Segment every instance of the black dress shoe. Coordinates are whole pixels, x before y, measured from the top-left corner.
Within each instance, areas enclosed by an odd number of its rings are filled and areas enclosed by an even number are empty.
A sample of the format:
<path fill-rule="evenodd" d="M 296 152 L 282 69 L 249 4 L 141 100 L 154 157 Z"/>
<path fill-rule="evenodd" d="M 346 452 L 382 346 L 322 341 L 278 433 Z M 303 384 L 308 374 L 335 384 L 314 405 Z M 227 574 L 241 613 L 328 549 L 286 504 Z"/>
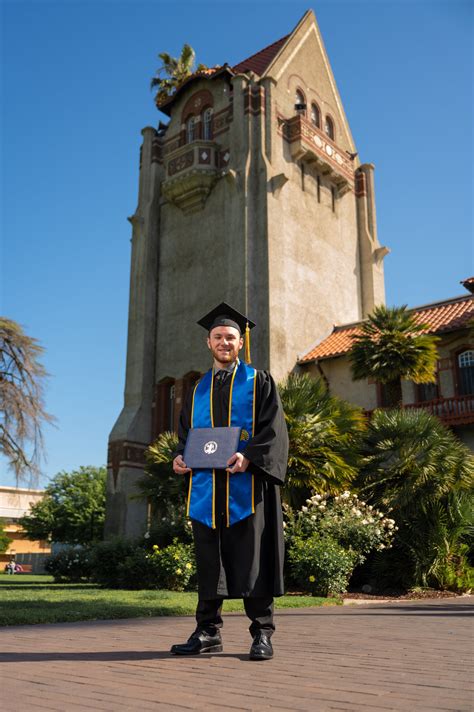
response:
<path fill-rule="evenodd" d="M 212 635 L 203 631 L 197 631 L 192 634 L 186 643 L 182 644 L 176 644 L 172 646 L 170 652 L 177 655 L 195 655 L 207 652 L 222 652 L 223 649 L 221 636 L 218 630 Z"/>
<path fill-rule="evenodd" d="M 273 658 L 273 650 L 270 638 L 264 631 L 259 631 L 255 636 L 251 647 L 249 656 L 250 660 L 265 660 Z"/>

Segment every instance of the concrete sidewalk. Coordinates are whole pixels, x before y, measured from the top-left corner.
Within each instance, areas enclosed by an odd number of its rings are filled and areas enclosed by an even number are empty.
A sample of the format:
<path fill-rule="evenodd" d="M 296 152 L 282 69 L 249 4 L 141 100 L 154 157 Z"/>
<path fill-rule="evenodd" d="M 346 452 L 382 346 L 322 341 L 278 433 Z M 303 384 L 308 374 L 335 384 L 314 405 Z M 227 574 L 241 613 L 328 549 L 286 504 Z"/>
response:
<path fill-rule="evenodd" d="M 5 628 L 0 631 L 0 708 L 5 712 L 53 710 L 78 712 L 96 710 L 274 710 L 282 711 L 379 710 L 474 711 L 472 691 L 473 596 L 451 599 L 277 611 L 274 660 L 250 663 L 247 658 L 250 642 L 245 616 L 231 613 L 224 618 L 224 653 L 187 658 L 174 657 L 167 653 L 172 643 L 185 641 L 195 624 L 191 617 L 139 619 Z"/>

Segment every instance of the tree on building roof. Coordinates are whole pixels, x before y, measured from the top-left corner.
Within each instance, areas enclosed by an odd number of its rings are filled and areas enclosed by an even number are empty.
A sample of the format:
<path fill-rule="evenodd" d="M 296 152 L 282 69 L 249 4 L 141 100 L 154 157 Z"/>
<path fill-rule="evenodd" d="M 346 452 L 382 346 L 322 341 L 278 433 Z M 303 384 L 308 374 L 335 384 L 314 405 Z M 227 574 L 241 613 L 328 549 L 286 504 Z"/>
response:
<path fill-rule="evenodd" d="M 157 93 L 154 100 L 157 104 L 161 101 L 169 97 L 177 87 L 193 74 L 195 61 L 195 52 L 189 44 L 184 44 L 179 57 L 175 58 L 168 53 L 164 52 L 158 54 L 158 58 L 162 61 L 162 65 L 159 67 L 151 81 L 151 89 L 157 88 Z M 199 64 L 196 70 L 198 72 L 208 70 L 207 66 L 203 64 Z"/>
<path fill-rule="evenodd" d="M 35 339 L 26 335 L 19 324 L 4 317 L 0 317 L 0 451 L 6 458 L 16 475 L 17 483 L 28 475 L 35 477 L 39 475 L 39 464 L 44 452 L 44 446 L 42 434 L 42 423 L 54 423 L 54 417 L 46 412 L 43 400 L 43 383 L 48 374 L 38 359 L 44 350 Z"/>
<path fill-rule="evenodd" d="M 436 381 L 436 367 L 438 355 L 436 344 L 440 340 L 436 335 L 426 333 L 428 326 L 417 321 L 412 313 L 408 311 L 406 306 L 388 308 L 384 305 L 376 306 L 373 312 L 361 326 L 359 332 L 352 335 L 353 345 L 349 354 L 351 361 L 353 379 L 358 380 L 372 378 L 386 386 L 387 405 L 396 406 L 402 402 L 401 379 L 407 379 L 419 383 L 431 383 Z"/>

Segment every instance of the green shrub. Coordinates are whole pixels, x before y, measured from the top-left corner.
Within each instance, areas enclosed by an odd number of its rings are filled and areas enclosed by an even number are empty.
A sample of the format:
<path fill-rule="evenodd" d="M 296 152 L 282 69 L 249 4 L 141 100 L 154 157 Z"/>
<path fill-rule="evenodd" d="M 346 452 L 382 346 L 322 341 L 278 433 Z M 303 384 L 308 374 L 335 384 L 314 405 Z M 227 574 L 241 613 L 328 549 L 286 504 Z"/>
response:
<path fill-rule="evenodd" d="M 117 587 L 123 589 L 139 590 L 142 589 L 155 589 L 162 588 L 156 564 L 147 552 L 142 548 L 138 547 L 133 552 L 126 556 L 124 560 L 118 564 L 116 574 Z"/>
<path fill-rule="evenodd" d="M 137 548 L 137 543 L 132 540 L 117 538 L 102 542 L 93 547 L 92 552 L 92 571 L 91 576 L 93 581 L 107 588 L 120 588 L 121 584 L 118 572 L 119 566 L 124 562 L 126 558 L 132 556 Z"/>
<path fill-rule="evenodd" d="M 92 572 L 92 560 L 90 549 L 72 547 L 62 550 L 57 554 L 47 559 L 45 563 L 45 570 L 54 577 L 55 583 L 76 583 L 90 580 Z"/>
<path fill-rule="evenodd" d="M 346 591 L 348 582 L 356 562 L 356 555 L 352 551 L 344 549 L 341 545 L 328 537 L 320 538 L 316 533 L 307 538 L 296 537 L 289 552 L 289 562 L 293 579 L 303 591 L 310 591 L 312 595 L 317 596 L 337 595 Z"/>
<path fill-rule="evenodd" d="M 160 584 L 160 588 L 176 591 L 193 590 L 195 586 L 196 566 L 195 561 L 194 548 L 192 544 L 184 544 L 175 539 L 172 544 L 162 549 L 158 545 L 154 545 L 150 558 L 156 567 L 157 576 Z"/>
<path fill-rule="evenodd" d="M 380 551 L 391 546 L 394 534 L 398 529 L 393 519 L 385 517 L 383 513 L 358 498 L 355 494 L 346 491 L 340 495 L 333 497 L 317 494 L 306 500 L 306 504 L 297 512 L 285 507 L 285 538 L 290 549 L 295 538 L 308 538 L 316 534 L 321 537 L 332 539 L 345 549 L 353 553 L 357 564 L 362 563 L 370 552 L 376 550 Z"/>

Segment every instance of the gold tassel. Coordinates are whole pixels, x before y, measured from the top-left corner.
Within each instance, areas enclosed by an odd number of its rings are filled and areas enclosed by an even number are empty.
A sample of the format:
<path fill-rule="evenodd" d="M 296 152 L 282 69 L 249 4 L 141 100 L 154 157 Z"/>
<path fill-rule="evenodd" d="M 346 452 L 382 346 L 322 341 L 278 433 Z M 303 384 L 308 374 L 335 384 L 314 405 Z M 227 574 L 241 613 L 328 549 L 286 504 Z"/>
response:
<path fill-rule="evenodd" d="M 248 322 L 246 323 L 245 338 L 245 362 L 248 364 L 252 363 L 251 362 L 250 347 L 250 330 Z"/>

